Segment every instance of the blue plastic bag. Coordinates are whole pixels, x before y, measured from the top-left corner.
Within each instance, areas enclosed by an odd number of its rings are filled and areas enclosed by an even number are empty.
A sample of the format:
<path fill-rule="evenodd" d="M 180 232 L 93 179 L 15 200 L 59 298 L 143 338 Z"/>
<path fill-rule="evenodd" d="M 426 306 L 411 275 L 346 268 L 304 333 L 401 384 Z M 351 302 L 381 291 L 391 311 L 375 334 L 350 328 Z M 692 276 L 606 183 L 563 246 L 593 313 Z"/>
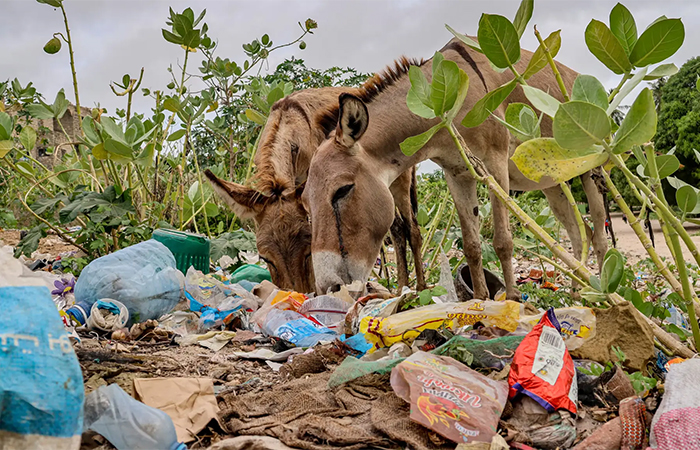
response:
<path fill-rule="evenodd" d="M 46 287 L 23 286 L 19 287 L 0 287 L 0 304 L 2 311 L 0 318 L 0 441 L 2 449 L 75 449 L 79 447 L 83 424 L 83 412 L 84 390 L 82 374 L 77 358 L 56 307 Z"/>

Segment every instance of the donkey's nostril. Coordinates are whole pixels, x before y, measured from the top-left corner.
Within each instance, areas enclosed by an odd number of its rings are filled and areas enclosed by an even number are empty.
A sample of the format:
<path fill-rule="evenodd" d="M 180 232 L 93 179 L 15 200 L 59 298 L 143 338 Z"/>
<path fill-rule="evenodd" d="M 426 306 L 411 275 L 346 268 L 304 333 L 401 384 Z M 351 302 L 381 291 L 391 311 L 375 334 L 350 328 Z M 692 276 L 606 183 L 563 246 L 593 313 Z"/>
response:
<path fill-rule="evenodd" d="M 339 292 L 341 288 L 341 285 L 339 284 L 333 284 L 329 289 L 330 292 L 333 293 Z"/>

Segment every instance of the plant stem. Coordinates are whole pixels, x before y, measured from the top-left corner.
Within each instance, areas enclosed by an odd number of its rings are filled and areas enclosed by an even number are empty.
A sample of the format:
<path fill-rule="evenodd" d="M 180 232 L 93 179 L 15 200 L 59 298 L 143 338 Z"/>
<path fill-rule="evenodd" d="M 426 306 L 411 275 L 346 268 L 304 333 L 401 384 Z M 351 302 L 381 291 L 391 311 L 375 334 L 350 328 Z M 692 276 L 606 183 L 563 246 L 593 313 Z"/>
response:
<path fill-rule="evenodd" d="M 685 302 L 687 306 L 687 310 L 692 331 L 695 343 L 695 348 L 700 350 L 700 329 L 695 312 L 695 303 L 692 298 L 692 292 L 685 262 L 682 256 L 683 255 L 679 240 L 678 233 L 673 230 L 670 238 L 675 248 L 676 258 L 676 264 L 682 284 L 683 296 Z"/>
<path fill-rule="evenodd" d="M 666 264 L 662 261 L 642 227 L 641 222 L 643 219 L 643 211 L 636 217 L 614 184 L 607 171 L 603 170 L 603 174 L 608 188 L 613 195 L 613 198 L 627 218 L 630 225 L 647 252 L 650 258 L 662 275 L 670 285 L 674 291 L 682 296 L 683 290 L 682 285 L 673 275 Z"/>
<path fill-rule="evenodd" d="M 75 67 L 74 54 L 70 29 L 69 26 L 67 16 L 63 2 L 60 2 L 60 8 L 63 16 L 66 33 L 66 41 L 68 45 L 72 77 L 75 96 L 75 103 L 78 119 L 81 130 L 84 136 L 81 113 L 77 76 Z"/>
<path fill-rule="evenodd" d="M 449 200 L 449 195 L 447 195 L 442 202 L 441 202 L 435 217 L 433 219 L 428 230 L 428 235 L 426 240 L 425 240 L 421 249 L 421 253 L 424 254 L 426 253 L 432 241 L 435 232 L 440 220 L 442 216 L 443 211 L 446 204 Z"/>
<path fill-rule="evenodd" d="M 651 190 L 648 186 L 628 169 L 625 164 L 619 156 L 612 153 L 608 145 L 603 143 L 606 148 L 609 152 L 611 161 L 631 180 L 633 184 L 643 192 L 653 203 L 657 207 L 658 211 L 678 233 L 681 238 L 686 245 L 688 249 L 695 259 L 696 263 L 700 265 L 700 253 L 689 235 L 680 222 L 670 210 Z"/>
<path fill-rule="evenodd" d="M 455 215 L 456 208 L 452 208 L 449 218 L 442 237 L 439 244 L 435 249 L 431 257 L 430 261 L 428 265 L 428 270 L 431 270 L 436 261 L 439 254 L 445 242 L 447 237 L 447 233 L 451 227 L 453 223 Z"/>
<path fill-rule="evenodd" d="M 561 182 L 560 186 L 566 197 L 574 213 L 575 218 L 578 225 L 580 235 L 581 235 L 582 246 L 581 261 L 583 264 L 587 264 L 588 259 L 589 247 L 588 237 L 586 231 L 586 226 L 570 189 L 566 182 Z"/>
<path fill-rule="evenodd" d="M 546 45 L 541 35 L 535 25 L 534 32 L 536 37 L 539 43 L 542 47 L 547 58 L 549 64 L 554 74 L 561 92 L 564 98 L 564 102 L 568 102 L 570 99 L 567 90 L 560 73 L 552 56 L 549 49 Z"/>
<path fill-rule="evenodd" d="M 630 73 L 625 73 L 619 84 L 616 86 L 610 94 L 608 98 L 608 103 L 610 103 L 619 92 L 620 90 L 627 81 L 632 78 L 632 74 Z"/>

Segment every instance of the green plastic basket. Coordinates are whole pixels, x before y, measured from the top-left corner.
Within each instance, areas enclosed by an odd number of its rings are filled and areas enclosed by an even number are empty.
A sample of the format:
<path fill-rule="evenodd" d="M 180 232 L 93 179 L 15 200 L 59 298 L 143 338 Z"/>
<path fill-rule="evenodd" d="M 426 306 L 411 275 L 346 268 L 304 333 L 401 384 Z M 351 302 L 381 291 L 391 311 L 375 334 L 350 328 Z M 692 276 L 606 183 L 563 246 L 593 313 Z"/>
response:
<path fill-rule="evenodd" d="M 177 268 L 185 275 L 190 266 L 204 273 L 209 273 L 210 263 L 210 242 L 206 237 L 191 233 L 169 229 L 158 229 L 153 232 L 152 238 L 164 244 L 173 254 L 175 258 Z"/>

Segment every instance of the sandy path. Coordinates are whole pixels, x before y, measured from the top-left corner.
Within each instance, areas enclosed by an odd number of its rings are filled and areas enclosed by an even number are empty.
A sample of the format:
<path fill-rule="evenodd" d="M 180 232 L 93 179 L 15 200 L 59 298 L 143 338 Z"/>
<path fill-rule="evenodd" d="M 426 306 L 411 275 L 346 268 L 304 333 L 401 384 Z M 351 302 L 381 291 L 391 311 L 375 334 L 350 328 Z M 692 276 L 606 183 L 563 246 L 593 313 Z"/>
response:
<path fill-rule="evenodd" d="M 634 263 L 642 259 L 645 259 L 648 255 L 631 226 L 623 221 L 621 213 L 611 214 L 613 225 L 613 229 L 617 242 L 617 248 L 626 255 L 630 263 Z M 651 220 L 654 236 L 655 248 L 660 257 L 671 258 L 671 253 L 664 238 L 658 220 Z M 700 226 L 694 225 L 686 225 L 686 229 L 697 246 L 700 247 Z M 686 261 L 693 261 L 693 257 L 682 242 L 681 244 Z"/>

